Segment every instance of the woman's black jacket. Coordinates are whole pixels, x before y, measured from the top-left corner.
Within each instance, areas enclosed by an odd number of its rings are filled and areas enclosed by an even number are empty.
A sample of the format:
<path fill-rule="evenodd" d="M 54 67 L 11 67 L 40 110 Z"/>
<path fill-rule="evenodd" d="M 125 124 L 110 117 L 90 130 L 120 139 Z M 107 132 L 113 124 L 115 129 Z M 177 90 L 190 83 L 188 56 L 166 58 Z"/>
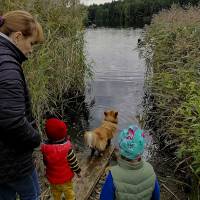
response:
<path fill-rule="evenodd" d="M 32 116 L 31 107 L 31 103 L 29 93 L 24 75 L 21 66 L 22 62 L 26 60 L 26 58 L 22 52 L 10 41 L 0 35 L 0 184 L 14 181 L 28 174 L 32 173 L 34 167 L 32 157 L 33 149 L 39 146 L 41 138 L 38 132 L 35 128 L 35 124 L 34 120 Z"/>

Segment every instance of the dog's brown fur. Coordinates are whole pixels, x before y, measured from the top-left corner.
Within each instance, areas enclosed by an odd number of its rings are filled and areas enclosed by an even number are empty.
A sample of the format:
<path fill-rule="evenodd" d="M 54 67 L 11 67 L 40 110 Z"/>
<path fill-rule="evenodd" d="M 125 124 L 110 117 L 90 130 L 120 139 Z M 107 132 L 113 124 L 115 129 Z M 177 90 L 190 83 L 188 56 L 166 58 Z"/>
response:
<path fill-rule="evenodd" d="M 91 149 L 91 155 L 92 157 L 95 152 L 96 149 L 100 153 L 104 151 L 105 151 L 106 147 L 110 145 L 110 142 L 111 140 L 115 135 L 117 131 L 118 119 L 118 112 L 117 112 L 113 110 L 109 110 L 104 112 L 105 117 L 100 127 L 97 128 L 91 131 L 85 132 L 84 137 L 85 142 Z"/>

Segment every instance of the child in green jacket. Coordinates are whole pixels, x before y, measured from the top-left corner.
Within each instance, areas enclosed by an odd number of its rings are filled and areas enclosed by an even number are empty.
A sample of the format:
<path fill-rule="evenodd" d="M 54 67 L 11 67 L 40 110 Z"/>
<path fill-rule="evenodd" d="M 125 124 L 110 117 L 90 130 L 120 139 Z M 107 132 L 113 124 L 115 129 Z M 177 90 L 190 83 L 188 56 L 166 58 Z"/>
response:
<path fill-rule="evenodd" d="M 141 129 L 134 125 L 132 125 L 120 132 L 118 140 L 120 157 L 118 160 L 118 165 L 111 167 L 111 168 L 104 184 L 102 190 L 100 197 L 100 200 L 140 200 L 138 199 L 147 200 L 160 200 L 160 193 L 159 184 L 157 179 L 153 168 L 150 163 L 147 162 L 142 159 L 142 155 L 144 150 L 145 138 L 144 140 L 145 134 Z"/>

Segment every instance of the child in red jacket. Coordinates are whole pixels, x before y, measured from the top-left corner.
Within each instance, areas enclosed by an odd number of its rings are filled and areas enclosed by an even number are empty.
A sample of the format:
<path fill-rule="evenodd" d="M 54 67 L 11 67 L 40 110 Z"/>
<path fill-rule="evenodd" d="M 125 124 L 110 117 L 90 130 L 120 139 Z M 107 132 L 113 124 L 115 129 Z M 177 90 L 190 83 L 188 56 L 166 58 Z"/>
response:
<path fill-rule="evenodd" d="M 75 172 L 79 178 L 81 170 L 77 161 L 77 159 L 73 151 L 71 143 L 66 137 L 67 135 L 67 128 L 66 124 L 62 121 L 55 118 L 52 118 L 47 120 L 45 127 L 45 131 L 48 138 L 47 142 L 42 144 L 41 149 L 43 156 L 44 163 L 46 167 L 46 175 L 48 180 L 50 184 L 51 191 L 55 200 L 60 200 L 63 192 L 65 196 L 69 200 L 75 200 L 75 194 L 73 188 L 72 180 Z"/>

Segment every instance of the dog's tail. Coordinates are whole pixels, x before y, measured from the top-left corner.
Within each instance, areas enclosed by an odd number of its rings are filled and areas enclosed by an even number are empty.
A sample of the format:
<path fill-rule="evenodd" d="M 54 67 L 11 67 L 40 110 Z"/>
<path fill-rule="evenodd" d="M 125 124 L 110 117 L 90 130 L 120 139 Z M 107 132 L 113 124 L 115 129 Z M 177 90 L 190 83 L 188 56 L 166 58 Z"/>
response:
<path fill-rule="evenodd" d="M 93 132 L 91 131 L 87 131 L 86 133 L 85 131 L 84 138 L 85 144 L 91 148 L 93 148 L 93 138 L 94 140 L 93 136 Z"/>
<path fill-rule="evenodd" d="M 107 143 L 107 139 L 103 137 L 100 137 L 98 133 L 90 131 L 86 132 L 85 131 L 84 138 L 85 144 L 91 148 L 93 148 L 100 151 L 104 151 L 106 147 Z"/>

